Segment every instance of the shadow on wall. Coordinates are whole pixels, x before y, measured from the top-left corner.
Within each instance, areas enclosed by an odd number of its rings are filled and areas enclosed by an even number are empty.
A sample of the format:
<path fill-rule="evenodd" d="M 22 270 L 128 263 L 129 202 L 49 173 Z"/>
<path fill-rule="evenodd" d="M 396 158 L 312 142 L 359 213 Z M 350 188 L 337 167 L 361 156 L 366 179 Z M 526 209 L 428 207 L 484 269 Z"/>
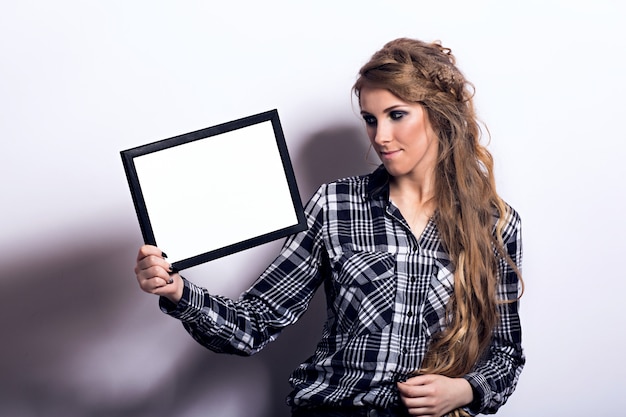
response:
<path fill-rule="evenodd" d="M 357 125 L 353 126 L 344 125 L 332 127 L 313 135 L 303 144 L 299 154 L 292 158 L 294 168 L 298 176 L 298 185 L 304 202 L 310 197 L 321 184 L 337 179 L 355 175 L 365 174 L 373 171 L 380 162 L 373 150 L 368 157 L 369 140 L 365 134 L 363 128 Z"/>
<path fill-rule="evenodd" d="M 18 250 L 11 260 L 1 261 L 0 326 L 2 333 L 0 364 L 0 415 L 62 417 L 83 416 L 163 416 L 278 417 L 291 415 L 283 400 L 290 389 L 287 380 L 290 372 L 313 352 L 323 326 L 325 309 L 322 291 L 317 294 L 305 316 L 262 352 L 250 358 L 214 354 L 198 345 L 186 334 L 179 323 L 158 311 L 156 298 L 138 290 L 132 271 L 140 238 L 118 219 L 99 219 L 88 225 L 76 225 L 76 232 L 50 238 L 45 256 L 34 256 L 25 249 Z M 301 153 L 292 157 L 302 193 L 307 198 L 319 184 L 340 177 L 367 172 L 374 169 L 363 160 L 368 146 L 357 128 L 337 127 L 314 135 L 304 143 Z M 264 248 L 256 248 L 254 264 L 246 267 L 252 270 L 262 270 L 276 254 L 263 253 Z"/>

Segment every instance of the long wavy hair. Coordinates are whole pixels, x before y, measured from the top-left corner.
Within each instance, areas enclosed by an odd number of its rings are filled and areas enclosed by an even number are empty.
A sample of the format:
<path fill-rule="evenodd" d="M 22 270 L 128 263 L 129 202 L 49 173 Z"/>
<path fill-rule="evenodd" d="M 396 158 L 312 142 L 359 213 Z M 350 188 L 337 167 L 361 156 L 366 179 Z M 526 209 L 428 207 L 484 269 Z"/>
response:
<path fill-rule="evenodd" d="M 421 366 L 416 372 L 421 374 L 432 373 L 453 377 L 460 377 L 469 373 L 489 347 L 493 331 L 498 322 L 496 289 L 497 285 L 497 261 L 502 257 L 520 275 L 517 267 L 504 250 L 501 234 L 508 207 L 496 193 L 492 156 L 480 142 L 481 130 L 473 105 L 474 88 L 459 70 L 450 49 L 444 47 L 438 42 L 428 43 L 413 39 L 401 38 L 389 42 L 370 59 L 361 69 L 353 90 L 359 99 L 362 87 L 368 86 L 385 88 L 403 100 L 422 104 L 438 137 L 438 156 L 435 179 L 435 221 L 441 238 L 455 268 L 454 279 L 454 291 L 447 306 L 447 323 L 443 330 L 433 337 Z M 465 414 L 460 409 L 451 414 L 457 416 Z"/>

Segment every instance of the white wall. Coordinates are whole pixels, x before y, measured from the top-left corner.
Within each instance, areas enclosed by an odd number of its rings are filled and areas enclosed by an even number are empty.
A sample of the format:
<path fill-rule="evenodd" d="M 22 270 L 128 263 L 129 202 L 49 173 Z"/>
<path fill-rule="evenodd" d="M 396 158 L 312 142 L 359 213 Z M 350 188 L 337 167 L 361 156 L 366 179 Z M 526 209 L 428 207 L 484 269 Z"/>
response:
<path fill-rule="evenodd" d="M 526 291 L 522 308 L 527 365 L 515 394 L 498 415 L 510 417 L 620 415 L 626 406 L 622 379 L 626 369 L 621 356 L 625 343 L 622 306 L 626 287 L 621 259 L 626 248 L 624 143 L 626 15 L 620 1 L 417 1 L 302 2 L 115 1 L 4 1 L 0 6 L 0 249 L 0 415 L 25 416 L 200 416 L 288 416 L 283 404 L 289 370 L 310 353 L 321 328 L 323 306 L 317 298 L 309 315 L 264 352 L 252 358 L 221 357 L 196 346 L 177 322 L 159 313 L 155 298 L 137 290 L 132 266 L 141 238 L 119 155 L 121 150 L 274 108 L 278 109 L 304 200 L 320 182 L 371 169 L 364 161 L 366 142 L 352 104 L 349 90 L 360 65 L 385 42 L 400 35 L 442 41 L 457 54 L 459 65 L 476 86 L 478 111 L 491 130 L 500 193 L 521 213 L 524 222 Z M 280 241 L 190 269 L 186 276 L 214 291 L 234 296 L 247 287 L 278 250 Z"/>

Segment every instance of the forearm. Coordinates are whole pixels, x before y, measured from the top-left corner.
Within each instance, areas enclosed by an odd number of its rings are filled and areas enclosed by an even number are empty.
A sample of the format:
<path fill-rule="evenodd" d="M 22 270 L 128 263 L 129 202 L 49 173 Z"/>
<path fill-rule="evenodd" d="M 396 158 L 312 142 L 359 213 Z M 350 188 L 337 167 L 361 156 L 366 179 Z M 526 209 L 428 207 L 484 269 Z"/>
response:
<path fill-rule="evenodd" d="M 160 298 L 160 306 L 163 312 L 181 321 L 185 328 L 196 341 L 205 347 L 216 352 L 243 355 L 251 355 L 263 348 L 266 344 L 275 339 L 281 329 L 273 329 L 265 323 L 265 319 L 261 313 L 265 308 L 250 301 L 236 301 L 223 297 L 211 295 L 204 289 L 186 280 L 183 293 L 178 303 L 174 304 L 165 298 Z"/>
<path fill-rule="evenodd" d="M 482 413 L 495 413 L 508 399 L 514 391 L 525 363 L 525 358 L 520 344 L 506 347 L 500 347 L 493 349 L 488 358 L 477 366 L 474 371 L 464 377 L 472 387 L 474 395 L 473 402 L 467 406 L 473 414 Z"/>

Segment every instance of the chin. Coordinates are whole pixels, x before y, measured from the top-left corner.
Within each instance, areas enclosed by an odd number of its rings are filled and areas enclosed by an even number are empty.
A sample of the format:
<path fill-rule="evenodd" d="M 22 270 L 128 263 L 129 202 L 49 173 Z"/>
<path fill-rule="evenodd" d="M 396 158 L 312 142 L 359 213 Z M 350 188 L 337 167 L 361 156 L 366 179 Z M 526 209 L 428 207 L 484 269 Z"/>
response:
<path fill-rule="evenodd" d="M 401 176 L 406 174 L 406 172 L 398 167 L 394 164 L 383 164 L 388 173 L 393 177 L 396 177 Z"/>

